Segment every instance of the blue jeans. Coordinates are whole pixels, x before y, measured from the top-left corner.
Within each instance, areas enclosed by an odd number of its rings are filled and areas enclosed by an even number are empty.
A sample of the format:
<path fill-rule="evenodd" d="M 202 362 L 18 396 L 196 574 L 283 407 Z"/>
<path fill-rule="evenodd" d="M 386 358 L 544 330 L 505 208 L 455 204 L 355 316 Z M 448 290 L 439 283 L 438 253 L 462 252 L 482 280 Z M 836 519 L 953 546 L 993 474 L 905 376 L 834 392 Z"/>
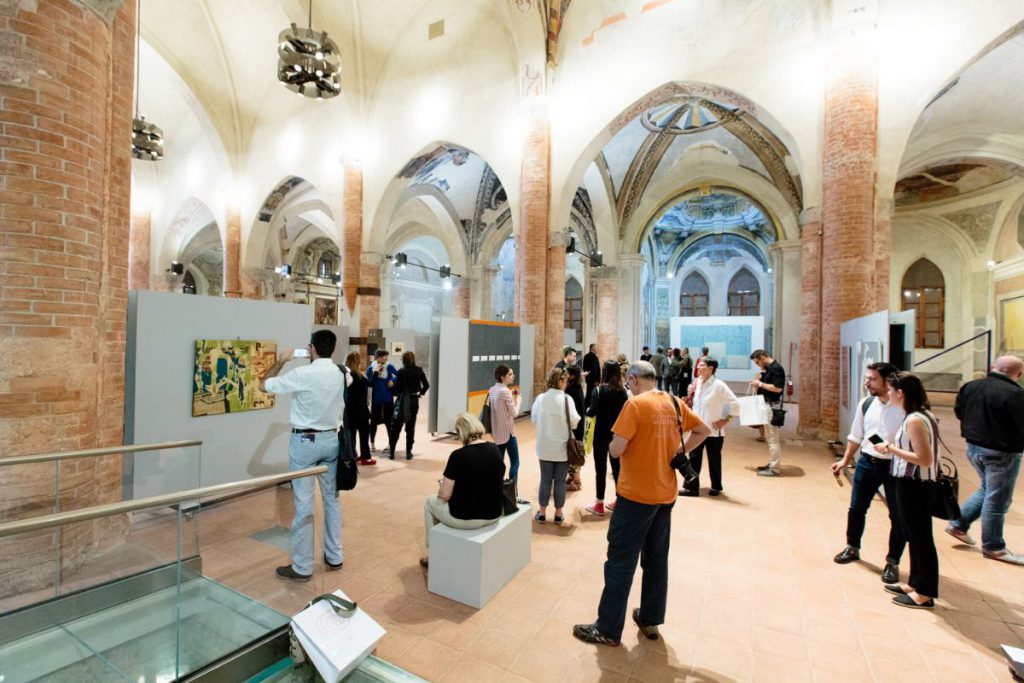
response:
<path fill-rule="evenodd" d="M 866 521 L 866 514 L 879 487 L 884 488 L 890 523 L 890 529 L 886 562 L 898 566 L 907 542 L 899 512 L 894 478 L 890 474 L 891 461 L 867 455 L 862 452 L 858 458 L 854 475 L 847 524 L 847 545 L 859 550 Z"/>
<path fill-rule="evenodd" d="M 306 434 L 291 434 L 289 448 L 289 470 L 293 471 L 319 465 L 327 465 L 329 471 L 317 476 L 324 505 L 324 551 L 328 561 L 333 564 L 341 563 L 344 558 L 341 546 L 341 510 L 336 485 L 337 461 L 339 450 L 338 436 L 335 431 Z M 314 559 L 314 481 L 310 476 L 291 481 L 295 514 L 291 528 L 291 544 L 292 568 L 297 574 L 312 575 Z"/>
<path fill-rule="evenodd" d="M 961 507 L 961 518 L 951 522 L 951 526 L 966 532 L 972 523 L 980 517 L 982 521 L 982 549 L 989 552 L 998 552 L 1004 550 L 1006 546 L 1003 534 L 1005 516 L 1011 504 L 1015 485 L 1021 466 L 1022 455 L 1018 453 L 1006 453 L 967 443 L 967 456 L 979 476 L 981 485 Z"/>
<path fill-rule="evenodd" d="M 550 500 L 553 487 L 554 497 L 554 505 L 558 510 L 564 507 L 566 496 L 566 479 L 568 472 L 568 461 L 557 462 L 544 460 L 539 460 L 540 470 L 540 480 L 538 498 L 538 504 L 542 507 L 546 507 Z"/>
<path fill-rule="evenodd" d="M 619 496 L 609 525 L 607 558 L 604 568 L 605 584 L 598 608 L 597 629 L 601 634 L 618 641 L 621 637 L 625 621 L 628 598 L 638 559 L 643 571 L 639 619 L 643 624 L 652 626 L 663 624 L 666 610 L 668 578 L 668 557 L 670 542 L 671 514 L 674 503 L 661 505 L 641 504 Z"/>
<path fill-rule="evenodd" d="M 503 458 L 507 451 L 509 459 L 509 471 L 508 479 L 517 480 L 519 465 L 519 456 L 517 438 L 514 434 L 508 441 L 502 444 L 497 445 Z"/>

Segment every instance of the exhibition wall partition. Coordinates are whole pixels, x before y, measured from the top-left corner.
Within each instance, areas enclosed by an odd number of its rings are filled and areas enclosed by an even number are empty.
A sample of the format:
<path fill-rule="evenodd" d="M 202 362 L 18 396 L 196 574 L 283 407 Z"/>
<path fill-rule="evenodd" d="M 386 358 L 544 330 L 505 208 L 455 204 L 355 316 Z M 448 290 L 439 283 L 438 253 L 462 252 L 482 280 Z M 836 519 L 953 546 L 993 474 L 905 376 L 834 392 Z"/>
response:
<path fill-rule="evenodd" d="M 861 399 L 867 395 L 864 385 L 865 370 L 871 363 L 889 360 L 890 315 L 886 309 L 869 315 L 842 323 L 840 329 L 840 425 L 839 439 L 844 442 L 851 426 L 857 405 Z"/>
<path fill-rule="evenodd" d="M 286 347 L 306 348 L 312 328 L 312 309 L 306 305 L 210 297 L 148 291 L 129 292 L 125 393 L 125 442 L 129 444 L 200 438 L 203 442 L 198 478 L 196 458 L 183 456 L 177 451 L 124 456 L 123 486 L 125 498 L 135 498 L 287 471 L 290 396 L 268 397 L 257 392 L 259 375 L 274 362 L 271 353 Z M 305 361 L 295 360 L 284 367 L 284 373 Z M 339 346 L 347 348 L 347 338 L 341 337 Z"/>

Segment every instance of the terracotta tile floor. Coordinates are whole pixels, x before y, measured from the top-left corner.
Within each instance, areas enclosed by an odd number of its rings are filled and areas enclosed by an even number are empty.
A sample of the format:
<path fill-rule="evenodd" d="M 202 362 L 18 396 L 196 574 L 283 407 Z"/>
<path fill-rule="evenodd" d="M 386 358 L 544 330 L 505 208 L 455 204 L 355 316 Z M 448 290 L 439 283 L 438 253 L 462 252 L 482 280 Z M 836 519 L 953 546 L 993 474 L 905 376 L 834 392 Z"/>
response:
<path fill-rule="evenodd" d="M 1024 645 L 1024 569 L 984 559 L 977 550 L 956 543 L 934 524 L 942 574 L 940 606 L 932 613 L 893 607 L 879 580 L 888 528 L 885 506 L 878 502 L 870 510 L 861 563 L 839 567 L 830 558 L 842 549 L 850 486 L 838 487 L 827 469 L 832 460 L 824 443 L 795 440 L 796 408 L 792 408 L 784 431 L 784 478 L 767 479 L 754 476 L 753 468 L 766 462 L 766 451 L 751 429 L 734 426 L 726 434 L 723 496 L 680 499 L 674 511 L 668 618 L 658 642 L 639 639 L 636 630 L 627 627 L 620 648 L 594 647 L 571 638 L 572 623 L 593 621 L 602 585 L 607 518 L 595 518 L 582 511 L 593 499 L 593 468 L 584 469 L 584 491 L 568 495 L 568 525 L 534 527 L 532 562 L 483 609 L 476 610 L 426 592 L 426 575 L 416 562 L 423 553 L 422 499 L 433 491 L 454 440 L 429 437 L 421 420 L 414 460 L 381 461 L 377 467 L 363 468 L 357 490 L 343 494 L 344 570 L 327 573 L 320 564 L 310 584 L 289 584 L 274 577 L 273 568 L 287 561 L 286 552 L 248 536 L 273 526 L 288 527 L 291 516 L 290 491 L 281 489 L 259 493 L 203 511 L 200 521 L 204 573 L 291 614 L 314 594 L 341 587 L 389 630 L 376 654 L 429 680 L 534 682 L 635 681 L 979 681 L 1008 679 L 999 644 Z M 966 462 L 956 420 L 949 408 L 939 408 L 943 434 L 961 468 L 962 501 L 976 487 L 976 477 Z M 537 477 L 532 425 L 528 419 L 517 423 L 522 461 L 521 495 L 535 501 Z M 1018 504 L 1007 517 L 1006 536 L 1010 547 L 1024 552 L 1024 482 L 1018 482 Z M 639 570 L 629 606 L 639 604 Z"/>

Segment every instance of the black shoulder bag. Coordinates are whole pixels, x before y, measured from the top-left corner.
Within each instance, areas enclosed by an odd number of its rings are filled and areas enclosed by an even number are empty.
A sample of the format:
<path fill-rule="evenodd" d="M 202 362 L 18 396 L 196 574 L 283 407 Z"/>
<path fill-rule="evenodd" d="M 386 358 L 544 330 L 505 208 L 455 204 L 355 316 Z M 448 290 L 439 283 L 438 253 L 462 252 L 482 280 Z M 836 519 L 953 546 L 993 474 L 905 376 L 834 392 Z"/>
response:
<path fill-rule="evenodd" d="M 937 493 L 931 511 L 932 517 L 949 521 L 961 518 L 961 512 L 958 501 L 959 484 L 957 467 L 951 458 L 944 456 L 939 456 L 938 448 L 935 448 L 935 484 Z M 942 441 L 940 437 L 937 423 L 931 415 L 925 414 L 932 426 L 936 443 L 942 446 L 948 454 L 953 455 Z"/>
<path fill-rule="evenodd" d="M 671 467 L 677 470 L 683 477 L 685 482 L 689 482 L 695 480 L 699 477 L 699 473 L 695 471 L 691 465 L 687 454 L 684 447 L 684 435 L 682 427 L 682 420 L 681 411 L 676 400 L 669 393 L 668 397 L 677 415 L 677 423 L 679 434 L 679 444 L 677 452 L 670 463 Z"/>
<path fill-rule="evenodd" d="M 338 491 L 355 489 L 358 479 L 358 468 L 355 449 L 350 433 L 347 427 L 347 419 L 343 419 L 342 427 L 338 430 L 339 448 L 339 453 L 337 461 L 336 486 Z M 339 369 L 347 379 L 348 369 L 339 365 Z M 347 406 L 347 386 L 345 389 Z"/>

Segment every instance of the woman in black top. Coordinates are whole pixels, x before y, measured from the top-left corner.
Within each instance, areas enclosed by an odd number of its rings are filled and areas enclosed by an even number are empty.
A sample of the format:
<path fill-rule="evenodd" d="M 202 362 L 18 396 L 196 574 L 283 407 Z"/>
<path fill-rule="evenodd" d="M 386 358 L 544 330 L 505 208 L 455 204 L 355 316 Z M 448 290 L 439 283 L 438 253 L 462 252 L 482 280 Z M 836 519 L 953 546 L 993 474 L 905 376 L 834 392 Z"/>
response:
<path fill-rule="evenodd" d="M 566 395 L 570 397 L 574 404 L 577 414 L 584 415 L 584 391 L 582 381 L 582 369 L 576 365 L 571 365 L 566 368 L 568 375 L 568 380 L 565 390 Z M 582 489 L 580 469 L 570 465 L 568 469 L 567 486 L 567 491 L 578 491 Z M 581 419 L 573 431 L 574 437 L 581 442 L 584 440 L 585 420 Z"/>
<path fill-rule="evenodd" d="M 439 483 L 438 493 L 427 498 L 424 506 L 425 538 L 428 549 L 430 529 L 438 523 L 457 529 L 475 529 L 495 523 L 501 517 L 502 503 L 502 484 L 505 468 L 502 454 L 494 443 L 481 440 L 484 434 L 484 427 L 474 415 L 465 411 L 456 418 L 455 430 L 463 446 L 451 454 Z M 421 566 L 428 567 L 428 557 L 420 559 Z"/>
<path fill-rule="evenodd" d="M 402 354 L 403 367 L 398 371 L 394 389 L 396 399 L 395 418 L 392 422 L 392 430 L 389 436 L 390 449 L 389 454 L 390 459 L 394 459 L 395 451 L 399 435 L 404 425 L 406 433 L 406 459 L 412 459 L 413 455 L 412 451 L 415 433 L 415 424 L 419 406 L 419 400 L 429 389 L 429 384 L 422 369 L 416 365 L 414 352 L 407 351 Z"/>
<path fill-rule="evenodd" d="M 627 394 L 623 384 L 619 365 L 614 361 L 604 363 L 602 383 L 593 393 L 587 415 L 595 419 L 593 439 L 593 451 L 596 480 L 596 502 L 591 506 L 586 507 L 587 511 L 597 515 L 604 515 L 606 510 L 604 502 L 606 483 L 609 446 L 613 438 L 612 429 L 627 399 Z M 620 463 L 618 458 L 611 458 L 612 478 L 617 482 L 619 474 Z M 614 503 L 609 503 L 607 509 L 614 509 Z"/>
<path fill-rule="evenodd" d="M 372 458 L 369 439 L 369 425 L 370 413 L 368 405 L 369 398 L 368 394 L 369 384 L 361 364 L 361 355 L 357 352 L 350 352 L 346 358 L 345 365 L 350 371 L 352 382 L 347 389 L 344 413 L 344 424 L 354 449 L 358 443 L 360 455 L 358 459 L 359 464 L 366 465 L 376 465 L 376 460 Z"/>

